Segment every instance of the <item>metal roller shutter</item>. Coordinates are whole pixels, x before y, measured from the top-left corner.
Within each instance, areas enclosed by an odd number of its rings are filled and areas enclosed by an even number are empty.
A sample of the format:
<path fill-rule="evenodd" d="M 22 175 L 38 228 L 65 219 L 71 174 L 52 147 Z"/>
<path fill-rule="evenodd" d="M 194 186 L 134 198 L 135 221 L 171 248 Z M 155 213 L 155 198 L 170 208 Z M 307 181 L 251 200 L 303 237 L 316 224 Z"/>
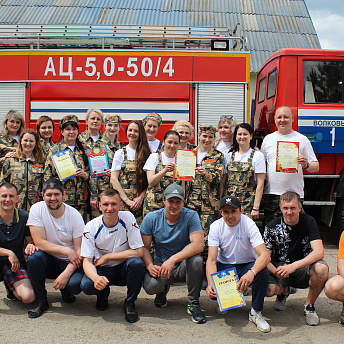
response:
<path fill-rule="evenodd" d="M 209 124 L 217 126 L 219 119 L 221 115 L 233 115 L 238 122 L 239 123 L 246 122 L 247 104 L 247 99 L 246 84 L 235 83 L 231 84 L 197 84 L 197 102 L 196 107 L 197 117 L 197 130 L 201 124 Z"/>
<path fill-rule="evenodd" d="M 25 119 L 25 83 L 0 83 L 0 126 L 9 110 L 13 109 L 17 110 L 21 112 Z"/>

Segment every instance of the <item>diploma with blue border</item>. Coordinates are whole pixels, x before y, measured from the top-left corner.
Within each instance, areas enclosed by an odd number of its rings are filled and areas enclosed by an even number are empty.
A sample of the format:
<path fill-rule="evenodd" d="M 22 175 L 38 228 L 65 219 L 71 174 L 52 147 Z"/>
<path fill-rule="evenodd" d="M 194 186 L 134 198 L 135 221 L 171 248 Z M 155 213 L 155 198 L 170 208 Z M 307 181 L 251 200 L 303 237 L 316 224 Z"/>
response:
<path fill-rule="evenodd" d="M 110 169 L 108 157 L 107 148 L 105 147 L 101 147 L 92 149 L 86 151 L 89 162 L 91 173 L 91 177 L 94 178 L 104 176 L 106 175 L 106 170 Z"/>
<path fill-rule="evenodd" d="M 245 299 L 243 293 L 237 290 L 237 285 L 239 280 L 236 269 L 235 268 L 226 269 L 210 275 L 215 290 L 217 295 L 217 299 L 220 311 L 228 310 L 234 308 L 241 307 L 246 305 Z"/>
<path fill-rule="evenodd" d="M 73 177 L 76 175 L 76 171 L 78 167 L 77 168 L 76 162 L 72 153 L 69 149 L 62 151 L 51 155 L 51 158 L 54 164 L 60 180 L 63 181 Z"/>

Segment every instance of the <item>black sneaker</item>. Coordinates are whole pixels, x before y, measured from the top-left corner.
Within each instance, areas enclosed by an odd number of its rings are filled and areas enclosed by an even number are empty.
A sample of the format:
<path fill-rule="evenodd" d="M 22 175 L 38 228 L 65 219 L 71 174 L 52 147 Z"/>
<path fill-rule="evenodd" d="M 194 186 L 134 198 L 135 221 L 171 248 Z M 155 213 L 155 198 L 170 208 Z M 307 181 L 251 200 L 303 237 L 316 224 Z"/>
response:
<path fill-rule="evenodd" d="M 135 307 L 135 303 L 131 301 L 127 301 L 127 299 L 125 299 L 124 304 L 124 306 L 125 320 L 130 323 L 134 323 L 138 321 L 139 319 L 138 313 L 136 312 Z"/>
<path fill-rule="evenodd" d="M 170 286 L 168 285 L 166 285 L 164 291 L 162 293 L 156 294 L 156 296 L 154 302 L 155 307 L 162 308 L 167 306 L 167 298 L 166 296 L 170 288 Z"/>
<path fill-rule="evenodd" d="M 187 314 L 191 315 L 192 317 L 192 321 L 196 323 L 205 323 L 206 321 L 205 315 L 201 309 L 198 299 L 188 303 L 187 308 Z"/>
<path fill-rule="evenodd" d="M 109 307 L 108 299 L 110 292 L 110 287 L 108 286 L 106 287 L 105 287 L 102 294 L 101 295 L 97 295 L 96 309 L 99 311 L 104 311 L 108 309 Z"/>
<path fill-rule="evenodd" d="M 12 290 L 10 289 L 9 288 L 6 284 L 5 282 L 4 284 L 6 288 L 7 294 L 7 300 L 14 301 L 18 300 L 17 299 L 14 294 Z"/>
<path fill-rule="evenodd" d="M 28 313 L 28 317 L 31 318 L 37 318 L 41 316 L 45 311 L 49 309 L 49 304 L 46 302 L 37 302 L 35 306 L 35 308 L 31 309 Z"/>
<path fill-rule="evenodd" d="M 61 289 L 60 291 L 62 296 L 62 300 L 67 303 L 73 303 L 77 300 L 76 299 L 75 295 L 74 295 L 70 293 L 64 289 Z"/>

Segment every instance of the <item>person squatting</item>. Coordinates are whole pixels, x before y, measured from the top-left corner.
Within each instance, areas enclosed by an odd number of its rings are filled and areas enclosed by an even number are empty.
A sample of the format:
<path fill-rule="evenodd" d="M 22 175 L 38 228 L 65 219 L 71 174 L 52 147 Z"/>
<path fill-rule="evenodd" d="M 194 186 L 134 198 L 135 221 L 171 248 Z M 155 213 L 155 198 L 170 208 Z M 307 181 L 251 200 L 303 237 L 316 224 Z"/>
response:
<path fill-rule="evenodd" d="M 283 106 L 276 111 L 275 120 L 277 131 L 264 139 L 261 151 L 255 146 L 252 127 L 246 123 L 238 124 L 233 115 L 221 115 L 217 127 L 206 124 L 200 126 L 197 134 L 198 146 L 190 143 L 194 136 L 194 127 L 185 120 L 177 121 L 160 142 L 156 137 L 163 119 L 158 113 L 149 113 L 142 121 L 132 120 L 123 129 L 121 115 L 104 115 L 100 109 L 88 109 L 86 116 L 86 130 L 79 134 L 79 118 L 74 115 L 64 116 L 59 122 L 61 141 L 53 143 L 54 121 L 46 115 L 37 120 L 36 130 L 24 128 L 24 119 L 21 113 L 11 109 L 4 119 L 0 139 L 0 279 L 4 282 L 8 300 L 20 300 L 24 303 L 35 303 L 28 313 L 29 318 L 38 318 L 49 309 L 48 295 L 45 285 L 47 279 L 53 279 L 53 287 L 60 291 L 63 302 L 74 303 L 79 292 L 96 296 L 96 309 L 103 312 L 109 308 L 110 285 L 125 286 L 127 291 L 123 306 L 125 320 L 132 324 L 140 319 L 135 304 L 142 287 L 148 295 L 155 295 L 154 305 L 159 308 L 167 307 L 167 298 L 171 285 L 177 282 L 185 283 L 188 291 L 187 312 L 195 323 L 206 323 L 206 316 L 200 305 L 202 287 L 211 299 L 218 299 L 210 274 L 235 267 L 238 275 L 237 290 L 244 292 L 251 288 L 253 297 L 248 319 L 262 332 L 270 332 L 270 326 L 262 314 L 265 297 L 277 296 L 273 307 L 279 311 L 285 311 L 291 288 L 310 288 L 303 310 L 307 325 L 318 325 L 320 320 L 314 305 L 326 282 L 326 295 L 343 303 L 343 270 L 339 268 L 339 276 L 327 282 L 329 270 L 324 258 L 324 249 L 316 222 L 312 217 L 302 212 L 303 186 L 303 168 L 312 173 L 319 171 L 319 164 L 308 139 L 292 129 L 293 116 L 290 108 Z M 276 172 L 276 140 L 299 142 L 298 170 L 295 174 Z M 178 180 L 174 179 L 177 149 L 193 150 L 197 156 L 194 180 Z M 110 168 L 101 176 L 94 178 L 87 155 L 89 149 L 106 149 Z M 61 152 L 70 154 L 75 159 L 75 174 L 60 182 L 60 175 L 53 158 Z M 260 211 L 266 214 L 266 226 L 262 236 L 256 224 Z M 119 143 L 119 132 L 124 129 L 129 144 Z M 341 266 L 343 255 L 341 247 L 338 262 Z M 344 322 L 344 307 L 340 319 Z"/>

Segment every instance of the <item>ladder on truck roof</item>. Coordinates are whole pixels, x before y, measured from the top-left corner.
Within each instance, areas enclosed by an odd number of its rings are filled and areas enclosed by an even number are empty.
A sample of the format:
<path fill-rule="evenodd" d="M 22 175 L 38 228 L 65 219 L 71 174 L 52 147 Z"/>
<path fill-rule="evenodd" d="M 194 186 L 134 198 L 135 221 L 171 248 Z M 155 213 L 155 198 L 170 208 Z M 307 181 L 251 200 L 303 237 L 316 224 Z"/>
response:
<path fill-rule="evenodd" d="M 167 26 L 109 25 L 0 25 L 0 49 L 112 49 L 154 49 L 191 50 L 247 50 L 246 38 L 241 35 L 240 24 L 237 24 L 234 30 L 222 27 L 189 27 Z M 216 42 L 227 43 L 226 48 L 216 48 Z"/>

